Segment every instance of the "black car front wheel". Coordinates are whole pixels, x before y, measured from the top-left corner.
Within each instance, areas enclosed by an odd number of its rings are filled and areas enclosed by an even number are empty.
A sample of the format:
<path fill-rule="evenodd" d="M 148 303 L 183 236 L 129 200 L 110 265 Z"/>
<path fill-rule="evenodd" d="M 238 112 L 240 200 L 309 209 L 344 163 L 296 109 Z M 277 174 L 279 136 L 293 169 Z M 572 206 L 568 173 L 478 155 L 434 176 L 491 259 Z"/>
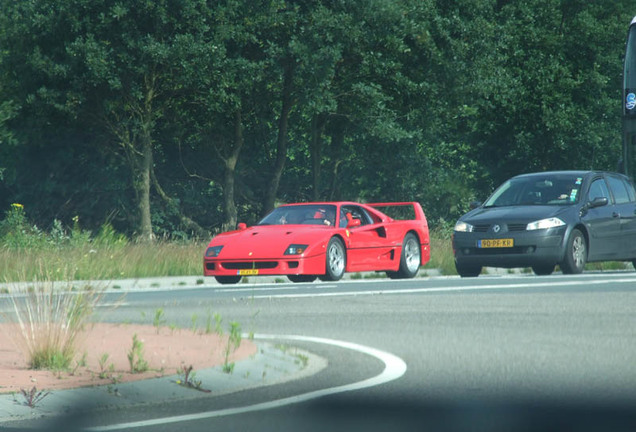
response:
<path fill-rule="evenodd" d="M 461 263 L 455 261 L 455 264 L 457 272 L 461 277 L 478 277 L 482 270 L 482 267 L 478 265 L 469 265 Z"/>
<path fill-rule="evenodd" d="M 584 268 L 587 260 L 587 243 L 585 237 L 581 231 L 577 229 L 574 229 L 567 241 L 565 255 L 564 259 L 560 266 L 564 274 L 581 274 Z"/>
<path fill-rule="evenodd" d="M 550 265 L 541 264 L 543 265 L 538 265 L 532 266 L 532 269 L 535 274 L 539 276 L 546 276 L 552 274 L 554 270 L 555 266 L 554 264 L 548 264 Z"/>

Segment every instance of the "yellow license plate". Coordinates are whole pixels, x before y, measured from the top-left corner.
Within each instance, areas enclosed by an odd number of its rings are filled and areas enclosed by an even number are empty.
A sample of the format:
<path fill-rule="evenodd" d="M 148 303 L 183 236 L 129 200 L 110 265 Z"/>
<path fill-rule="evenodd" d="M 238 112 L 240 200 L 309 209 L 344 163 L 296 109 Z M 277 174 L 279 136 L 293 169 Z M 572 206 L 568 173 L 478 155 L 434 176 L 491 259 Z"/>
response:
<path fill-rule="evenodd" d="M 244 269 L 238 271 L 238 275 L 243 276 L 245 276 L 258 275 L 259 271 L 258 269 Z"/>
<path fill-rule="evenodd" d="M 509 248 L 514 246 L 514 239 L 484 239 L 478 241 L 478 248 Z"/>

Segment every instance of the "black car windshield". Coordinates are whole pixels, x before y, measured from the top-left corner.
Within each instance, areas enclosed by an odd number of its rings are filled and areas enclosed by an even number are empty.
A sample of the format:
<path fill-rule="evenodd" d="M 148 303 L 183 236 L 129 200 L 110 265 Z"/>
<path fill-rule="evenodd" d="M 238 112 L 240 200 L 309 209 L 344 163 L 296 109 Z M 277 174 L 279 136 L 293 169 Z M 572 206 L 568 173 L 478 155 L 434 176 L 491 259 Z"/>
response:
<path fill-rule="evenodd" d="M 547 174 L 539 176 L 525 176 L 512 178 L 499 187 L 488 200 L 484 203 L 484 207 L 494 207 L 528 205 L 555 205 L 559 206 L 575 204 L 579 198 L 582 181 L 582 176 L 572 173 L 563 173 L 561 174 Z"/>
<path fill-rule="evenodd" d="M 284 225 L 289 224 L 320 225 L 335 226 L 336 205 L 323 205 L 307 204 L 305 205 L 298 205 L 282 206 L 275 209 L 259 222 L 258 225 Z"/>

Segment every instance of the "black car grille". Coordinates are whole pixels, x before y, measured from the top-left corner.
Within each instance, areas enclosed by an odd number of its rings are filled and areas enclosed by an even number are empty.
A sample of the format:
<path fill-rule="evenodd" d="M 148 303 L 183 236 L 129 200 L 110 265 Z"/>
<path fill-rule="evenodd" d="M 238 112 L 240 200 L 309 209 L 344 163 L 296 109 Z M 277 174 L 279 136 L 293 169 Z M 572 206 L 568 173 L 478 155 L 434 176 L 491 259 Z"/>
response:
<path fill-rule="evenodd" d="M 527 224 L 509 224 L 508 227 L 508 231 L 512 232 L 525 231 L 527 226 Z"/>
<path fill-rule="evenodd" d="M 507 232 L 516 232 L 525 231 L 527 224 L 523 223 L 522 224 L 516 223 L 518 224 L 507 224 Z M 474 233 L 485 233 L 489 231 L 494 224 L 480 224 L 478 225 L 474 225 L 473 230 Z M 502 228 L 506 226 L 505 224 L 499 224 Z"/>
<path fill-rule="evenodd" d="M 534 248 L 530 247 L 513 247 L 509 248 L 474 248 L 470 249 L 471 255 L 497 255 L 520 254 L 525 254 L 534 252 Z"/>

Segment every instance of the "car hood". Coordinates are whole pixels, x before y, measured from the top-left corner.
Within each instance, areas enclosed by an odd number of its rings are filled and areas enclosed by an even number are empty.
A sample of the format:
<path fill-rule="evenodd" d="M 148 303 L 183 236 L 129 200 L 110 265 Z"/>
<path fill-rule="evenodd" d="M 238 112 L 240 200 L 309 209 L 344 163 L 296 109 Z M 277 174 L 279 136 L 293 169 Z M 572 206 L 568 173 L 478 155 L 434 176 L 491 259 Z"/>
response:
<path fill-rule="evenodd" d="M 321 247 L 333 235 L 333 228 L 324 226 L 296 226 L 266 225 L 264 226 L 255 226 L 239 231 L 235 231 L 221 234 L 212 239 L 209 246 L 222 245 L 223 249 L 219 255 L 219 259 L 264 259 L 281 257 L 288 246 L 292 244 L 304 244 L 309 246 L 305 256 L 312 255 L 325 250 Z"/>
<path fill-rule="evenodd" d="M 482 207 L 475 209 L 463 216 L 460 220 L 473 224 L 486 223 L 495 221 L 500 222 L 504 221 L 509 222 L 526 223 L 547 218 L 556 217 L 562 217 L 572 211 L 573 206 L 545 206 L 538 205 L 534 206 L 517 206 L 495 207 Z"/>

